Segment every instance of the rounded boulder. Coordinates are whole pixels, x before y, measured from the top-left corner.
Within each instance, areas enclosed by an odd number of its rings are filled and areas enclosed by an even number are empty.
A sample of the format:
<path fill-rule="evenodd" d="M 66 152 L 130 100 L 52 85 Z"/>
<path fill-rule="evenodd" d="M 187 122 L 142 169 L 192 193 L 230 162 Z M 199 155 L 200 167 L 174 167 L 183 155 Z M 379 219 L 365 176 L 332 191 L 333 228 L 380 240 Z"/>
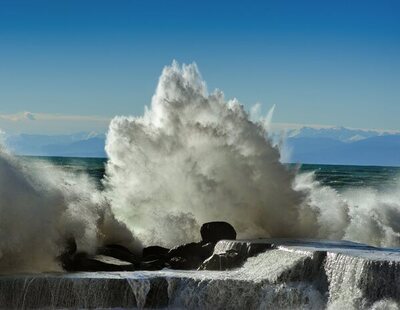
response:
<path fill-rule="evenodd" d="M 226 222 L 221 221 L 215 222 L 210 222 L 203 224 L 200 231 L 203 243 L 204 242 L 210 242 L 215 243 L 219 241 L 220 240 L 226 239 L 231 240 L 235 240 L 237 235 L 235 230 L 233 226 L 230 224 Z"/>

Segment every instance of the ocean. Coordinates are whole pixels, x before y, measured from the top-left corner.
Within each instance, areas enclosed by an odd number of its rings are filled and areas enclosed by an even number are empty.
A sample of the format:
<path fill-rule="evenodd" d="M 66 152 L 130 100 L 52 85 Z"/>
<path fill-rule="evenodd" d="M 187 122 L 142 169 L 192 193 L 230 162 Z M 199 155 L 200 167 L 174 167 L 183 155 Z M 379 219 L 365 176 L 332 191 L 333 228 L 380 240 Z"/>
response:
<path fill-rule="evenodd" d="M 325 186 L 328 186 L 338 191 L 342 191 L 351 188 L 372 188 L 378 190 L 384 190 L 393 186 L 399 182 L 400 178 L 400 167 L 376 166 L 361 166 L 339 165 L 296 164 L 289 164 L 287 169 L 299 169 L 299 173 L 306 172 L 314 172 L 316 180 Z M 82 173 L 87 174 L 101 189 L 102 185 L 101 181 L 104 175 L 107 159 L 103 158 L 87 158 L 65 157 L 24 157 L 28 160 L 35 160 L 46 163 L 47 162 L 72 173 Z"/>

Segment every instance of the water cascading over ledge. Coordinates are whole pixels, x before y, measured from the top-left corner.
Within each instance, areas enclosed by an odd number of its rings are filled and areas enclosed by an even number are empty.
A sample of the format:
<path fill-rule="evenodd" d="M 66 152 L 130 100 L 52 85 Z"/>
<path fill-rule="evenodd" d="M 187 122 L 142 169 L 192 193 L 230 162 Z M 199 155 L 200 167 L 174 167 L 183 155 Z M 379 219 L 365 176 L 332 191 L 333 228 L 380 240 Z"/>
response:
<path fill-rule="evenodd" d="M 262 239 L 245 241 L 220 241 L 215 248 L 214 253 L 222 253 L 233 250 L 245 256 L 256 246 L 262 244 L 270 245 L 266 251 L 246 260 L 241 267 L 224 271 L 182 271 L 170 270 L 138 272 L 110 272 L 26 275 L 9 275 L 0 277 L 0 308 L 128 308 L 161 308 L 170 307 L 198 309 L 232 308 L 237 309 L 271 308 L 336 309 L 343 307 L 357 309 L 398 307 L 400 299 L 400 251 L 387 249 L 376 248 L 350 242 L 311 241 L 288 239 Z"/>

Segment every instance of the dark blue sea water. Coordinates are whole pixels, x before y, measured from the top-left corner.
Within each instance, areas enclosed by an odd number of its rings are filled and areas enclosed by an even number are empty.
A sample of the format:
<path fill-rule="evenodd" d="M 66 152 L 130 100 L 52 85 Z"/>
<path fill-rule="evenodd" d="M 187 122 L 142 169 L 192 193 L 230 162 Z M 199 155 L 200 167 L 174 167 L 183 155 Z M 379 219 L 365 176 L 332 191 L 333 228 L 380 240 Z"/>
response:
<path fill-rule="evenodd" d="M 392 186 L 397 183 L 400 177 L 400 167 L 366 166 L 331 165 L 312 165 L 308 164 L 301 166 L 300 171 L 307 172 L 314 171 L 316 176 L 317 180 L 324 184 L 339 190 L 348 187 L 370 187 L 378 189 L 383 189 Z"/>
<path fill-rule="evenodd" d="M 339 190 L 350 187 L 370 187 L 378 189 L 382 189 L 397 183 L 400 177 L 400 167 L 361 166 L 329 165 L 318 165 L 304 164 L 299 167 L 300 172 L 314 172 L 317 180 L 324 184 Z M 26 157 L 27 160 L 36 160 L 48 162 L 74 173 L 86 173 L 101 186 L 101 180 L 105 171 L 105 166 L 107 159 L 103 158 L 79 158 L 57 157 Z M 288 169 L 297 169 L 299 166 L 292 165 L 288 165 Z"/>

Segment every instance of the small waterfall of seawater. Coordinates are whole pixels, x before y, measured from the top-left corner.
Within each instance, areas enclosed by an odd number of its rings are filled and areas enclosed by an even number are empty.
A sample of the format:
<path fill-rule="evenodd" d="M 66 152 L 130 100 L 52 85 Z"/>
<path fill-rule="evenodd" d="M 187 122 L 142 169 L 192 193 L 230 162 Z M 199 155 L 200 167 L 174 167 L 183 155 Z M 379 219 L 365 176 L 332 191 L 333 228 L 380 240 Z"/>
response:
<path fill-rule="evenodd" d="M 164 280 L 154 277 L 151 279 L 142 278 L 139 274 L 135 275 L 131 278 L 129 273 L 107 273 L 100 272 L 91 274 L 84 273 L 68 274 L 22 275 L 0 277 L 0 309 L 17 309 L 48 308 L 52 309 L 77 308 L 146 308 L 159 307 L 158 302 L 163 302 L 165 305 L 166 289 L 164 296 L 157 289 Z"/>
<path fill-rule="evenodd" d="M 328 253 L 325 266 L 327 276 L 329 283 L 329 299 L 328 304 L 331 309 L 342 309 L 344 305 L 349 308 L 359 309 L 372 308 L 379 308 L 386 309 L 391 305 L 396 304 L 396 309 L 398 308 L 400 299 L 400 262 L 388 260 L 371 260 L 364 257 L 351 256 L 338 253 Z"/>
<path fill-rule="evenodd" d="M 246 260 L 242 267 L 225 271 L 187 271 L 169 270 L 138 272 L 110 272 L 24 275 L 4 276 L 0 277 L 0 308 L 5 309 L 36 308 L 140 308 L 220 309 L 398 309 L 400 297 L 400 261 L 399 252 L 358 248 L 348 244 L 333 247 L 324 243 L 318 246 L 308 244 L 286 243 L 269 247 L 263 252 Z M 248 241 L 220 241 L 215 248 L 215 253 L 233 250 L 243 253 L 250 253 L 253 247 L 268 242 L 264 240 Z"/>

